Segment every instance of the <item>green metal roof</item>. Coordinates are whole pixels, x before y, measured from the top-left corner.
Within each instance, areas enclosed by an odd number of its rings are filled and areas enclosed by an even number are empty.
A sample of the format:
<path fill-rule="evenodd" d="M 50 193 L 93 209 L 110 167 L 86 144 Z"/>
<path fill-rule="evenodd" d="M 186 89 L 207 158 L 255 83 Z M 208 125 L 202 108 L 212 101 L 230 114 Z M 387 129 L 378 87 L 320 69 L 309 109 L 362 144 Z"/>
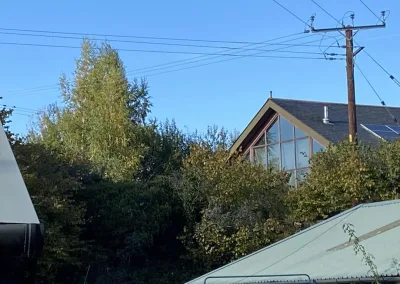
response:
<path fill-rule="evenodd" d="M 377 266 L 380 276 L 397 277 L 400 273 L 393 264 L 393 259 L 400 260 L 400 200 L 391 201 L 359 205 L 352 209 L 317 224 L 290 237 L 269 246 L 193 280 L 187 283 L 194 284 L 204 284 L 207 277 L 214 277 L 227 276 L 219 279 L 210 278 L 205 282 L 209 284 L 222 283 L 261 283 L 269 281 L 289 282 L 306 281 L 307 277 L 291 276 L 249 278 L 245 277 L 229 278 L 231 276 L 306 274 L 314 281 L 319 282 L 325 282 L 350 279 L 366 279 L 371 277 L 370 268 L 363 263 L 362 255 L 355 255 L 353 243 L 349 243 L 349 235 L 344 232 L 342 224 L 349 223 L 353 225 L 357 235 L 365 249 L 375 257 L 374 262 Z"/>

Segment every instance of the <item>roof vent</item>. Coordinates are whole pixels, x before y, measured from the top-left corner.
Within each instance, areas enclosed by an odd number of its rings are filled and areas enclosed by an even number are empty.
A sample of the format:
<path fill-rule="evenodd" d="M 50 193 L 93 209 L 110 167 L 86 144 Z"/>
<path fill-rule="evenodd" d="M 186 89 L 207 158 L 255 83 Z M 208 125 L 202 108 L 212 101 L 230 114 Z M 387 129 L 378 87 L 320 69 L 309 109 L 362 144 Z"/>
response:
<path fill-rule="evenodd" d="M 323 123 L 326 124 L 330 124 L 328 112 L 328 107 L 326 106 L 324 106 L 324 114 Z"/>

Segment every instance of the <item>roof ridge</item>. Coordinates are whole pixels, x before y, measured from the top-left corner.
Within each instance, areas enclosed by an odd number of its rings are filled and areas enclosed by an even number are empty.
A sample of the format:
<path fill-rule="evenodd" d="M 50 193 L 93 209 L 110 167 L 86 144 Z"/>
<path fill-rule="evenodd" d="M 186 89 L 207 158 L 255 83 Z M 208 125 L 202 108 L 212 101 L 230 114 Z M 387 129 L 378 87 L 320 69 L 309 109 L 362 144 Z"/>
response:
<path fill-rule="evenodd" d="M 400 199 L 393 199 L 394 200 L 377 201 L 379 202 L 364 203 L 363 202 L 362 207 L 373 207 L 384 206 L 394 204 L 400 203 Z"/>
<path fill-rule="evenodd" d="M 347 105 L 347 103 L 334 102 L 322 101 L 318 101 L 302 99 L 297 99 L 279 98 L 269 98 L 269 100 L 276 101 L 280 101 L 278 100 L 285 101 L 300 102 L 313 103 L 330 104 L 343 105 Z M 382 108 L 386 107 L 389 108 L 400 109 L 400 106 L 384 106 L 380 105 L 364 104 L 356 104 L 356 106 L 367 107 L 375 107 Z"/>

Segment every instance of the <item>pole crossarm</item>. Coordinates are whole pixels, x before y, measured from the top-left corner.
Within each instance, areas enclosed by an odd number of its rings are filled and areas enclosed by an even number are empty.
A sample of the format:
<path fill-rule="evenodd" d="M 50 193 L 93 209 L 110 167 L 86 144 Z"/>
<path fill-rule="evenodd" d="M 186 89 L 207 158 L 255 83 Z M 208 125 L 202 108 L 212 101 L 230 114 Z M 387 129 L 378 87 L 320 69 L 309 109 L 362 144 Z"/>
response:
<path fill-rule="evenodd" d="M 313 27 L 310 29 L 312 33 L 322 33 L 340 31 L 345 31 L 350 29 L 353 30 L 362 30 L 380 28 L 385 28 L 386 26 L 386 24 L 384 22 L 383 24 L 375 25 L 356 26 L 347 26 L 334 28 L 330 28 L 316 29 Z"/>

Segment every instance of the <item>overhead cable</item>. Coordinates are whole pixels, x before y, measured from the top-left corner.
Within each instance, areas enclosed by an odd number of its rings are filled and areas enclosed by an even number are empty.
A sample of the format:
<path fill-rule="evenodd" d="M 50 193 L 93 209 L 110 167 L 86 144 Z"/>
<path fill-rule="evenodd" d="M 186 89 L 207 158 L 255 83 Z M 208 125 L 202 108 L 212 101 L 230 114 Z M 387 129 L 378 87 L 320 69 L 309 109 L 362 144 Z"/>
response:
<path fill-rule="evenodd" d="M 273 0 L 274 2 L 285 10 L 296 18 L 307 26 L 311 28 L 311 25 L 306 22 L 303 20 L 298 16 L 287 8 L 281 4 L 276 0 Z"/>
<path fill-rule="evenodd" d="M 127 72 L 127 74 L 136 74 L 146 72 L 150 72 L 167 69 L 178 66 L 191 64 L 205 61 L 218 58 L 221 56 L 214 56 L 216 57 L 211 57 L 203 59 L 201 59 L 189 62 L 185 62 L 172 65 L 168 66 L 166 66 L 154 69 L 154 68 L 150 67 L 144 68 L 148 69 L 152 69 L 148 71 L 140 71 L 144 69 L 139 69 L 135 72 L 134 71 L 134 70 Z M 277 52 L 281 50 L 297 46 L 294 42 L 293 44 L 289 44 L 286 46 L 261 52 L 255 53 L 255 55 L 264 54 L 268 52 Z M 224 62 L 237 59 L 242 57 L 234 57 L 236 58 L 232 58 L 215 61 L 199 65 L 195 65 L 198 67 L 209 65 L 217 63 Z M 305 44 L 317 42 L 321 41 L 319 40 L 312 40 L 314 41 L 310 41 L 303 43 Z M 193 68 L 195 68 L 191 66 L 186 68 L 175 70 L 177 71 L 189 69 Z M 331 53 L 330 56 L 340 55 L 338 54 L 337 54 Z M 163 74 L 167 72 L 163 72 L 161 73 L 156 73 L 159 74 Z M 311 36 L 303 36 L 303 38 L 309 37 Z M 293 40 L 288 40 L 285 42 L 291 41 Z M 324 59 L 328 59 L 326 58 L 324 57 Z M 334 59 L 330 59 L 328 60 L 332 60 Z M 152 67 L 156 67 L 158 66 L 154 66 Z M 235 52 L 238 53 L 240 52 Z"/>
<path fill-rule="evenodd" d="M 155 45 L 178 46 L 185 47 L 206 48 L 221 49 L 234 50 L 238 50 L 259 51 L 261 50 L 256 48 L 246 49 L 243 47 L 222 46 L 206 45 L 186 44 L 174 43 L 162 42 L 140 41 L 118 40 L 107 39 L 104 41 L 111 42 L 127 43 L 144 44 Z M 82 38 L 78 37 L 62 36 L 52 35 L 30 34 L 22 33 L 18 33 L 0 32 L 0 34 L 13 35 L 23 36 L 42 37 L 56 38 L 69 39 L 73 39 L 82 40 Z M 262 42 L 256 42 L 251 44 L 252 45 L 260 45 L 264 43 Z M 94 38 L 96 39 L 91 39 L 94 40 L 104 40 L 102 39 Z"/>
<path fill-rule="evenodd" d="M 400 125 L 396 117 L 392 114 L 390 110 L 387 106 L 385 102 L 378 93 L 364 73 L 361 69 L 356 62 L 354 62 L 355 66 L 356 66 L 360 73 L 364 78 L 377 97 L 380 101 L 381 104 L 385 109 L 391 117 L 392 119 L 396 124 L 400 126 Z"/>
<path fill-rule="evenodd" d="M 177 51 L 161 50 L 136 49 L 126 49 L 116 48 L 115 50 L 119 51 L 128 52 L 134 52 L 155 53 L 178 54 L 184 54 L 205 55 L 214 55 L 214 53 L 196 52 Z M 7 45 L 27 46 L 42 47 L 60 48 L 75 49 L 81 49 L 81 47 L 79 46 L 62 45 L 42 44 L 29 43 L 11 42 L 0 42 L 0 44 Z M 266 56 L 249 55 L 238 55 L 230 53 L 223 53 L 219 55 L 222 56 L 236 56 L 243 57 L 241 56 L 250 57 L 264 57 Z M 296 44 L 298 45 L 290 45 L 293 46 L 306 46 L 304 45 L 300 45 Z M 273 44 L 276 45 L 287 45 L 285 44 Z M 290 51 L 287 52 L 290 53 Z"/>
<path fill-rule="evenodd" d="M 215 61 L 198 65 L 186 67 L 178 69 L 173 70 L 169 70 L 162 72 L 157 73 L 148 75 L 144 75 L 144 77 L 148 77 L 158 75 L 163 74 L 180 71 L 195 68 L 205 66 L 218 63 L 239 59 L 244 57 L 233 57 L 235 58 L 230 58 L 217 61 Z M 329 61 L 336 60 L 345 60 L 342 58 L 328 57 L 326 58 L 320 58 L 318 59 L 327 60 L 331 60 Z M 289 48 L 290 46 L 288 47 L 282 47 L 281 49 L 285 48 Z"/>
<path fill-rule="evenodd" d="M 181 38 L 165 37 L 138 36 L 131 35 L 111 34 L 92 33 L 76 32 L 53 31 L 49 30 L 42 30 L 26 29 L 4 28 L 0 28 L 0 30 L 7 31 L 23 32 L 51 34 L 68 35 L 77 35 L 85 37 L 96 36 L 96 37 L 115 38 L 130 38 L 145 39 L 160 40 L 179 41 L 200 42 L 219 43 L 242 44 L 254 44 L 254 42 L 244 41 L 236 41 L 220 40 L 198 39 Z"/>
<path fill-rule="evenodd" d="M 366 3 L 362 0 L 359 1 L 375 16 L 378 20 L 378 21 L 383 22 L 381 18 L 380 17 L 376 15 L 377 14 L 373 12 L 372 9 L 370 9 Z"/>

